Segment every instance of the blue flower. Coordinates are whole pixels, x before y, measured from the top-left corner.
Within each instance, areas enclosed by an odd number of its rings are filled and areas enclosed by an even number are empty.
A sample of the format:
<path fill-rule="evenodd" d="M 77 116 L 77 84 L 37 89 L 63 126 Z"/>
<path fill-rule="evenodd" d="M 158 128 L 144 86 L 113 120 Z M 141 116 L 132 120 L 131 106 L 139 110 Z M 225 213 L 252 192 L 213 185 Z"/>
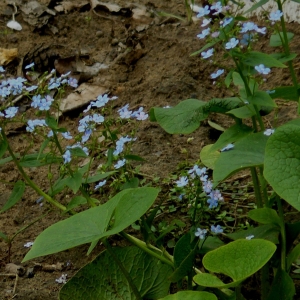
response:
<path fill-rule="evenodd" d="M 255 70 L 259 73 L 265 75 L 269 74 L 271 70 L 270 68 L 264 66 L 264 64 L 259 64 L 261 65 L 255 66 Z"/>
<path fill-rule="evenodd" d="M 102 180 L 104 181 L 101 181 L 96 185 L 94 189 L 97 190 L 98 189 L 106 184 L 106 180 Z"/>
<path fill-rule="evenodd" d="M 211 20 L 211 18 L 208 19 L 204 18 L 202 23 L 201 26 L 202 27 L 204 27 L 210 24 Z"/>
<path fill-rule="evenodd" d="M 177 187 L 183 187 L 187 185 L 188 184 L 188 180 L 187 176 L 185 176 L 181 177 L 178 181 L 175 181 L 176 185 L 177 183 Z"/>
<path fill-rule="evenodd" d="M 129 119 L 131 117 L 132 111 L 129 111 L 128 108 L 129 108 L 129 104 L 126 104 L 126 105 L 118 110 L 118 112 L 120 116 L 120 118 L 125 119 Z"/>
<path fill-rule="evenodd" d="M 250 42 L 251 42 L 253 38 L 253 34 L 245 33 L 247 34 L 244 34 L 242 39 L 241 39 L 240 43 L 245 46 L 248 46 Z"/>
<path fill-rule="evenodd" d="M 41 95 L 38 94 L 38 95 L 33 96 L 32 99 L 31 107 L 38 108 L 40 104 L 42 97 L 41 99 Z"/>
<path fill-rule="evenodd" d="M 207 202 L 209 205 L 209 209 L 216 208 L 218 205 L 218 201 L 215 199 L 209 198 L 207 201 Z"/>
<path fill-rule="evenodd" d="M 239 42 L 239 40 L 235 38 L 231 38 L 229 42 L 226 43 L 225 47 L 227 50 L 235 48 Z"/>
<path fill-rule="evenodd" d="M 279 21 L 282 16 L 283 16 L 283 12 L 279 10 L 275 11 L 277 12 L 272 12 L 269 17 L 269 20 L 272 21 Z"/>
<path fill-rule="evenodd" d="M 206 229 L 197 228 L 196 233 L 195 231 L 195 236 L 198 237 L 200 238 L 198 239 L 204 239 L 206 235 L 207 231 Z"/>
<path fill-rule="evenodd" d="M 35 65 L 34 62 L 30 64 L 26 66 L 25 65 L 25 69 L 29 69 L 33 67 Z"/>
<path fill-rule="evenodd" d="M 200 8 L 200 9 L 197 15 L 197 18 L 200 18 L 206 15 L 209 15 L 210 12 L 209 5 L 207 5 L 203 8 Z"/>
<path fill-rule="evenodd" d="M 203 185 L 203 190 L 206 194 L 210 194 L 212 192 L 213 184 L 211 181 L 207 180 L 208 181 L 202 181 Z"/>
<path fill-rule="evenodd" d="M 199 34 L 196 36 L 200 39 L 204 39 L 208 34 L 209 36 L 210 30 L 210 28 L 206 28 L 208 29 L 204 29 L 201 34 Z"/>
<path fill-rule="evenodd" d="M 215 15 L 216 15 L 222 12 L 222 6 L 220 1 L 216 3 L 214 4 L 216 5 L 212 5 L 210 9 L 216 11 L 212 14 Z"/>
<path fill-rule="evenodd" d="M 247 22 L 243 23 L 243 26 L 241 30 L 240 31 L 241 33 L 245 33 L 249 31 L 256 30 L 257 26 L 255 23 L 251 22 Z"/>
<path fill-rule="evenodd" d="M 40 109 L 38 110 L 44 111 L 49 110 L 53 100 L 50 99 L 52 99 L 50 96 L 46 98 L 42 98 L 40 102 L 38 108 Z"/>
<path fill-rule="evenodd" d="M 250 235 L 245 238 L 248 240 L 250 240 L 254 238 L 254 235 Z"/>
<path fill-rule="evenodd" d="M 62 156 L 64 160 L 64 164 L 71 162 L 71 154 L 70 150 L 66 150 L 66 151 Z"/>
<path fill-rule="evenodd" d="M 104 117 L 102 115 L 98 114 L 93 114 L 92 118 L 92 122 L 93 121 L 98 124 L 104 122 Z"/>
<path fill-rule="evenodd" d="M 61 134 L 65 139 L 69 140 L 73 138 L 70 133 L 71 132 L 62 132 Z"/>
<path fill-rule="evenodd" d="M 5 114 L 5 118 L 12 118 L 17 114 L 18 108 L 16 107 L 10 107 L 6 109 L 5 112 L 6 116 Z"/>
<path fill-rule="evenodd" d="M 30 92 L 31 91 L 35 90 L 39 87 L 35 85 L 33 85 L 31 86 L 26 88 L 26 90 Z"/>
<path fill-rule="evenodd" d="M 215 234 L 223 233 L 223 230 L 221 226 L 219 225 L 216 226 L 212 225 L 211 228 L 211 232 Z"/>
<path fill-rule="evenodd" d="M 0 71 L 1 73 L 5 72 L 5 70 L 1 65 L 0 67 Z"/>
<path fill-rule="evenodd" d="M 234 145 L 232 144 L 228 144 L 228 145 L 221 149 L 220 151 L 222 152 L 230 150 L 234 148 Z"/>
<path fill-rule="evenodd" d="M 201 55 L 204 59 L 211 57 L 213 55 L 214 49 L 213 48 L 206 51 L 207 52 L 202 52 Z"/>
<path fill-rule="evenodd" d="M 271 94 L 275 93 L 275 90 L 266 90 L 266 93 Z"/>
<path fill-rule="evenodd" d="M 114 165 L 115 169 L 118 169 L 124 166 L 126 162 L 126 159 L 122 159 L 124 160 L 120 160 L 117 162 L 118 163 Z"/>
<path fill-rule="evenodd" d="M 26 127 L 26 131 L 31 132 L 33 132 L 34 131 L 36 126 L 46 126 L 46 124 L 45 120 L 28 120 L 27 124 L 28 126 Z"/>
<path fill-rule="evenodd" d="M 78 87 L 78 83 L 77 79 L 73 78 L 69 78 L 68 81 L 68 85 L 72 87 L 77 88 Z"/>
<path fill-rule="evenodd" d="M 222 26 L 223 28 L 227 26 L 229 24 L 230 24 L 233 19 L 234 18 L 225 18 L 222 24 Z"/>
<path fill-rule="evenodd" d="M 275 129 L 267 129 L 264 131 L 264 135 L 268 136 L 272 135 L 275 131 Z"/>
<path fill-rule="evenodd" d="M 215 79 L 224 73 L 224 69 L 218 69 L 216 73 L 212 73 L 211 76 L 212 79 Z"/>
<path fill-rule="evenodd" d="M 131 116 L 132 117 L 136 118 L 138 120 L 143 121 L 141 120 L 146 120 L 148 118 L 148 114 L 143 111 L 143 107 L 140 107 L 137 111 L 133 112 Z"/>

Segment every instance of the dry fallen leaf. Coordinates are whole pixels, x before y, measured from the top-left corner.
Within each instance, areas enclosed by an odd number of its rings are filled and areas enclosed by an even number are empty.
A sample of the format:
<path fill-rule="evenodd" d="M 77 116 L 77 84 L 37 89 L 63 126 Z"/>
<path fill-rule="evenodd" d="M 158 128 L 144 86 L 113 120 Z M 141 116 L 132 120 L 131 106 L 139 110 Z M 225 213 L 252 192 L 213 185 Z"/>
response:
<path fill-rule="evenodd" d="M 3 48 L 0 48 L 0 65 L 4 66 L 11 62 L 12 61 L 17 58 L 18 54 L 18 49 L 16 48 L 7 49 Z"/>

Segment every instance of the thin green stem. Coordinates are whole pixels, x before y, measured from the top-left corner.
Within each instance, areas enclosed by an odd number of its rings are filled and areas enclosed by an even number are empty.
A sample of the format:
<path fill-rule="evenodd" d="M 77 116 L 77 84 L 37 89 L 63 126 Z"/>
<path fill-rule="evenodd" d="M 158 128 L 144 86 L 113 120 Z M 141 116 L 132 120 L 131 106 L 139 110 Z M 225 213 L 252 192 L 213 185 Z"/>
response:
<path fill-rule="evenodd" d="M 1 133 L 3 139 L 7 142 L 8 146 L 8 150 L 19 172 L 30 187 L 34 189 L 38 194 L 44 197 L 44 199 L 53 205 L 64 211 L 66 210 L 66 207 L 61 204 L 52 198 L 47 194 L 44 192 L 31 180 L 22 167 L 19 162 L 11 148 L 8 141 L 6 136 L 4 132 L 4 130 L 2 130 Z"/>
<path fill-rule="evenodd" d="M 270 290 L 269 275 L 269 262 L 262 267 L 261 272 L 261 300 L 266 300 L 268 296 Z"/>
<path fill-rule="evenodd" d="M 263 206 L 263 204 L 261 194 L 259 182 L 256 168 L 254 167 L 249 168 L 251 169 L 252 180 L 253 182 L 255 195 L 256 199 L 256 203 L 258 208 L 262 208 Z"/>
<path fill-rule="evenodd" d="M 142 300 L 142 298 L 139 291 L 138 290 L 129 273 L 125 268 L 120 260 L 114 252 L 112 248 L 107 239 L 104 239 L 103 242 L 104 245 L 116 263 L 121 270 L 123 274 L 126 278 L 137 300 Z"/>
<path fill-rule="evenodd" d="M 148 247 L 146 243 L 122 231 L 120 234 L 123 238 L 127 239 L 128 241 L 147 253 L 152 256 L 167 264 L 173 268 L 174 268 L 174 264 L 173 261 L 170 260 L 170 254 L 169 257 L 166 257 L 167 255 L 159 249 L 152 246 L 151 248 L 155 248 L 152 250 Z M 155 252 L 153 251 L 154 249 L 155 251 Z"/>
<path fill-rule="evenodd" d="M 263 202 L 266 207 L 270 206 L 269 205 L 268 200 L 269 199 L 268 195 L 267 186 L 267 182 L 264 177 L 263 174 L 263 167 L 259 167 L 259 179 L 262 192 L 263 196 Z"/>
<path fill-rule="evenodd" d="M 287 268 L 286 259 L 286 235 L 284 223 L 284 214 L 282 204 L 282 202 L 279 196 L 277 194 L 277 201 L 278 213 L 281 220 L 281 227 L 280 225 L 281 231 L 281 244 L 280 242 L 281 248 L 281 268 L 283 271 L 287 271 L 286 268 Z"/>

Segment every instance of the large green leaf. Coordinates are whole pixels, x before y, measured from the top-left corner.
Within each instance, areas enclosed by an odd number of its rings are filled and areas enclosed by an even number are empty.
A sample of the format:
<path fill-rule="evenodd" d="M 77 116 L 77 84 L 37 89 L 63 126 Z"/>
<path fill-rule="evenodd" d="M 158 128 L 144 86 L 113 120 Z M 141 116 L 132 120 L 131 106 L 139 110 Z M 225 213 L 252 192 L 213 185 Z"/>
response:
<path fill-rule="evenodd" d="M 226 113 L 231 110 L 239 107 L 242 103 L 242 102 L 239 98 L 235 97 L 230 97 L 228 98 L 213 98 L 208 102 L 207 102 L 203 108 L 203 111 L 205 115 L 211 113 Z"/>
<path fill-rule="evenodd" d="M 131 289 L 126 278 L 108 251 L 104 251 L 94 260 L 79 271 L 60 291 L 60 300 L 106 300 L 135 300 L 136 298 Z M 158 259 L 153 257 L 136 247 L 126 247 L 124 248 L 113 248 L 112 250 L 121 262 L 131 277 L 137 289 L 140 293 L 143 299 L 157 299 L 166 296 L 171 282 L 165 279 L 173 272 L 171 267 L 165 264 L 161 263 Z"/>
<path fill-rule="evenodd" d="M 264 175 L 277 194 L 298 210 L 300 210 L 300 187 L 299 183 L 300 179 L 300 174 L 299 170 L 300 166 L 300 119 L 296 119 L 276 129 L 274 134 L 269 139 L 266 146 L 266 148 Z"/>
<path fill-rule="evenodd" d="M 250 118 L 256 114 L 254 107 L 252 104 L 248 104 L 250 105 L 245 105 L 241 107 L 234 109 L 231 110 L 227 112 L 227 113 L 232 115 L 238 118 L 243 119 Z"/>
<path fill-rule="evenodd" d="M 36 257 L 52 254 L 83 244 L 92 242 L 106 236 L 118 233 L 136 221 L 151 207 L 157 196 L 159 190 L 151 187 L 142 187 L 144 188 L 127 189 L 119 193 L 103 205 L 79 213 L 65 220 L 59 222 L 49 227 L 40 234 L 36 239 L 32 247 L 25 257 L 23 261 L 26 261 Z M 114 216 L 114 221 L 108 231 L 109 222 Z"/>
<path fill-rule="evenodd" d="M 26 187 L 24 182 L 19 180 L 14 185 L 13 191 L 12 192 L 9 198 L 0 211 L 0 213 L 7 211 L 10 208 L 18 202 L 22 197 L 24 193 Z"/>
<path fill-rule="evenodd" d="M 202 291 L 180 291 L 175 294 L 169 295 L 159 300 L 198 300 L 196 299 L 203 300 L 217 300 L 217 297 L 213 294 L 208 292 Z"/>
<path fill-rule="evenodd" d="M 276 246 L 271 242 L 265 240 L 259 239 L 248 240 L 244 239 L 245 240 L 237 240 L 207 253 L 203 259 L 203 264 L 205 268 L 211 272 L 224 274 L 230 277 L 234 281 L 225 285 L 219 278 L 211 274 L 205 273 L 194 275 L 194 281 L 201 286 L 222 288 L 227 287 L 231 287 L 239 285 L 244 280 L 256 272 L 266 264 L 275 252 Z"/>
<path fill-rule="evenodd" d="M 260 208 L 254 209 L 249 211 L 248 216 L 253 220 L 259 223 L 266 224 L 274 224 L 280 226 L 278 227 L 283 227 L 284 225 L 282 221 L 275 210 L 268 208 L 264 207 L 266 208 Z"/>
<path fill-rule="evenodd" d="M 194 99 L 189 99 L 179 103 L 177 106 L 170 108 L 154 108 L 154 112 L 156 120 L 165 131 L 171 134 L 180 134 L 178 133 L 186 134 L 190 133 L 197 129 L 200 125 L 200 121 L 204 120 L 207 116 L 202 113 L 202 107 L 207 103 L 202 101 Z"/>
<path fill-rule="evenodd" d="M 286 65 L 285 65 L 270 55 L 261 52 L 251 51 L 247 53 L 246 53 L 244 57 L 243 61 L 246 65 L 253 66 L 253 67 L 258 65 L 263 64 L 268 67 L 273 67 L 286 68 Z"/>
<path fill-rule="evenodd" d="M 254 92 L 252 97 L 249 97 L 249 101 L 251 104 L 268 107 L 276 107 L 276 103 L 274 101 L 267 92 L 261 91 L 258 91 Z"/>
<path fill-rule="evenodd" d="M 264 157 L 265 147 L 268 137 L 262 133 L 253 133 L 239 140 L 234 144 L 234 148 L 228 151 L 222 152 L 220 156 L 216 162 L 215 161 L 213 176 L 215 184 L 216 183 L 221 181 L 240 170 L 247 168 L 258 166 L 262 166 L 264 162 Z"/>

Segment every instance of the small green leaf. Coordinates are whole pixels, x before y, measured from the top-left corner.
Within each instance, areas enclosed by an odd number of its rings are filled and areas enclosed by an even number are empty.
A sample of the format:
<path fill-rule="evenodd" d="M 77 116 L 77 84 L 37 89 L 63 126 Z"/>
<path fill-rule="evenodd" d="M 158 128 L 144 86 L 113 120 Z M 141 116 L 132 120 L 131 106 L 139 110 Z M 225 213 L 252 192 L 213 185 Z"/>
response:
<path fill-rule="evenodd" d="M 82 174 L 80 172 L 76 172 L 71 176 L 66 178 L 65 183 L 75 194 L 79 189 L 82 183 Z"/>
<path fill-rule="evenodd" d="M 4 155 L 8 147 L 8 145 L 7 141 L 3 140 L 1 140 L 0 143 L 0 158 Z"/>
<path fill-rule="evenodd" d="M 260 1 L 252 6 L 252 7 L 245 12 L 243 13 L 246 14 L 253 11 L 267 3 L 269 0 L 262 0 Z"/>
<path fill-rule="evenodd" d="M 282 46 L 282 41 L 280 37 L 284 40 L 283 33 L 284 32 L 281 32 L 271 35 L 270 40 L 270 46 L 273 47 Z M 288 40 L 288 42 L 290 42 L 294 36 L 294 34 L 290 32 L 286 32 Z"/>
<path fill-rule="evenodd" d="M 12 192 L 9 198 L 3 207 L 0 211 L 0 213 L 2 213 L 6 211 L 18 202 L 22 197 L 24 193 L 25 189 L 26 186 L 24 182 L 19 180 L 15 184 Z"/>
<path fill-rule="evenodd" d="M 290 300 L 294 299 L 294 296 L 296 292 L 295 290 L 295 286 L 293 280 L 286 272 L 279 268 L 278 268 L 274 279 L 272 283 L 271 289 L 268 296 L 267 300 Z"/>
<path fill-rule="evenodd" d="M 235 108 L 238 108 L 242 103 L 240 99 L 236 97 L 231 97 L 229 98 L 214 98 L 207 102 L 203 109 L 204 114 L 215 113 L 226 113 L 231 110 Z"/>
<path fill-rule="evenodd" d="M 141 157 L 136 155 L 126 155 L 123 157 L 127 160 L 141 161 L 145 161 L 146 160 Z"/>
<path fill-rule="evenodd" d="M 33 154 L 29 154 L 24 156 L 20 161 L 20 165 L 23 167 L 38 167 L 50 164 L 60 163 L 62 161 L 62 157 L 58 157 L 52 154 L 43 154 L 35 153 Z"/>
<path fill-rule="evenodd" d="M 241 230 L 234 233 L 227 234 L 227 238 L 228 237 L 234 240 L 240 239 L 244 239 L 249 236 L 254 235 L 254 238 L 261 239 L 269 240 L 275 244 L 279 243 L 278 237 L 280 232 L 280 228 L 276 225 L 272 224 L 265 224 L 267 225 L 262 225 L 245 230 Z"/>
<path fill-rule="evenodd" d="M 275 252 L 276 246 L 272 243 L 268 241 L 260 239 L 254 239 L 252 240 L 237 240 L 207 253 L 203 259 L 203 264 L 205 268 L 211 272 L 224 274 L 232 278 L 233 282 L 226 284 L 219 279 L 217 277 L 207 273 L 198 274 L 194 277 L 194 281 L 198 284 L 202 286 L 223 288 L 237 286 L 244 280 L 256 272 L 266 264 Z"/>
<path fill-rule="evenodd" d="M 220 152 L 215 150 L 216 151 L 212 151 L 211 148 L 214 146 L 212 145 L 205 145 L 201 150 L 200 155 L 200 159 L 203 164 L 208 168 L 213 170 L 214 168 L 215 163 L 219 157 L 220 156 Z"/>
<path fill-rule="evenodd" d="M 286 100 L 294 101 L 298 101 L 299 99 L 299 92 L 300 86 L 297 91 L 294 86 L 281 86 L 283 87 L 278 87 L 272 91 L 271 90 L 270 96 L 274 99 L 278 98 Z"/>
<path fill-rule="evenodd" d="M 67 207 L 67 211 L 69 211 L 79 206 L 80 205 L 85 204 L 87 203 L 87 199 L 85 197 L 81 196 L 75 196 L 75 198 L 74 196 L 68 204 Z"/>
<path fill-rule="evenodd" d="M 53 117 L 50 116 L 46 117 L 45 121 L 48 126 L 49 127 L 53 130 L 57 130 L 58 128 L 57 120 Z"/>
<path fill-rule="evenodd" d="M 291 269 L 292 263 L 296 261 L 300 255 L 300 242 L 299 245 L 298 243 L 288 255 L 287 258 L 287 268 L 289 271 L 290 267 Z"/>
<path fill-rule="evenodd" d="M 245 105 L 241 107 L 234 109 L 231 110 L 226 113 L 231 114 L 236 117 L 242 119 L 250 118 L 256 114 L 255 110 L 252 104 L 248 104 L 250 105 Z"/>
<path fill-rule="evenodd" d="M 86 183 L 93 183 L 101 180 L 108 177 L 109 176 L 117 172 L 115 171 L 111 171 L 109 172 L 97 174 L 93 176 L 87 178 Z"/>
<path fill-rule="evenodd" d="M 213 176 L 215 184 L 216 183 L 221 181 L 232 175 L 240 170 L 251 167 L 262 166 L 264 162 L 264 157 L 265 149 L 268 137 L 262 133 L 252 133 L 254 134 L 249 134 L 245 137 L 239 140 L 234 144 L 234 148 L 228 151 L 221 152 L 221 154 L 217 161 L 215 162 Z M 251 147 L 248 146 L 251 145 Z"/>
<path fill-rule="evenodd" d="M 136 298 L 131 289 L 126 278 L 118 265 L 108 251 L 104 251 L 94 260 L 83 268 L 70 280 L 64 285 L 60 292 L 60 300 L 66 300 L 70 299 L 75 300 L 118 300 L 122 299 L 127 300 L 135 300 Z M 167 279 L 172 271 L 171 267 L 162 263 L 157 259 L 136 247 L 126 247 L 122 248 L 116 247 L 112 250 L 132 278 L 133 282 L 143 299 L 160 299 L 168 294 L 170 283 Z"/>
<path fill-rule="evenodd" d="M 261 106 L 272 107 L 277 107 L 277 106 L 273 100 L 267 92 L 261 91 L 257 91 L 255 92 L 254 92 L 252 97 L 249 97 L 249 102 L 252 104 Z"/>
<path fill-rule="evenodd" d="M 292 53 L 288 55 L 287 55 L 284 53 L 272 53 L 271 56 L 283 63 L 293 60 L 293 59 L 298 56 L 297 55 L 296 53 Z"/>
<path fill-rule="evenodd" d="M 210 151 L 214 151 L 219 150 L 223 148 L 227 145 L 235 142 L 246 136 L 252 132 L 254 132 L 252 128 L 246 125 L 242 124 L 236 124 L 231 127 L 227 129 L 224 133 L 222 133 L 217 141 L 210 149 Z"/>
<path fill-rule="evenodd" d="M 178 133 L 186 134 L 190 133 L 197 129 L 200 125 L 200 121 L 204 120 L 207 116 L 202 113 L 202 108 L 206 103 L 206 102 L 194 99 L 189 99 L 179 103 L 177 106 L 170 108 L 154 108 L 155 117 L 162 128 L 167 132 L 171 134 L 180 134 Z"/>
<path fill-rule="evenodd" d="M 256 66 L 260 64 L 264 64 L 265 66 L 270 67 L 286 68 L 286 65 L 277 60 L 270 55 L 264 53 L 253 51 L 251 51 L 245 54 L 245 58 L 243 59 L 243 63 L 250 66 Z"/>
<path fill-rule="evenodd" d="M 46 139 L 42 144 L 39 151 L 39 156 L 38 154 L 37 160 L 41 159 L 40 158 L 40 157 L 47 146 L 49 144 L 50 140 L 48 139 Z"/>
<path fill-rule="evenodd" d="M 8 238 L 9 240 L 8 236 L 7 236 L 3 233 L 0 231 L 0 240 L 1 238 L 5 241 L 8 242 Z"/>
<path fill-rule="evenodd" d="M 263 224 L 274 224 L 279 226 L 280 227 L 284 226 L 283 222 L 282 221 L 275 210 L 268 208 L 259 208 L 251 210 L 250 210 L 248 214 L 248 217 L 257 222 Z"/>
<path fill-rule="evenodd" d="M 220 131 L 224 132 L 225 130 L 223 127 L 216 123 L 209 120 L 208 119 L 208 124 L 213 128 L 219 131 Z"/>
<path fill-rule="evenodd" d="M 84 157 L 85 158 L 89 156 L 84 152 L 82 148 L 78 147 L 73 147 L 75 148 L 70 148 L 68 149 L 71 153 L 72 156 L 80 157 Z"/>
<path fill-rule="evenodd" d="M 204 300 L 217 300 L 217 298 L 214 294 L 204 291 L 181 291 L 174 294 L 169 295 L 159 300 L 197 300 L 195 299 Z"/>
<path fill-rule="evenodd" d="M 202 52 L 209 48 L 213 47 L 214 45 L 220 41 L 222 40 L 220 39 L 216 39 L 212 41 L 213 42 L 208 43 L 199 50 L 195 52 L 194 52 L 189 56 L 193 56 L 198 55 Z"/>

